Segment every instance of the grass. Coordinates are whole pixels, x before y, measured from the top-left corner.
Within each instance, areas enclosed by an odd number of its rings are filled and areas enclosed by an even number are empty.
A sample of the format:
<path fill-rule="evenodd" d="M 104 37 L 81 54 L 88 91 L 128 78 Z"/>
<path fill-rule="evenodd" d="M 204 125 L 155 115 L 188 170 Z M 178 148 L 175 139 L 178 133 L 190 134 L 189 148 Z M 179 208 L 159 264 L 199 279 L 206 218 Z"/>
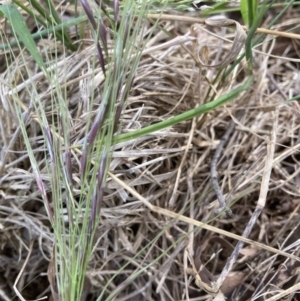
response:
<path fill-rule="evenodd" d="M 29 299 L 40 300 L 51 295 L 54 300 L 211 300 L 249 300 L 265 294 L 267 300 L 279 300 L 285 295 L 297 299 L 297 281 L 287 284 L 299 262 L 297 241 L 299 209 L 297 181 L 298 132 L 297 119 L 298 103 L 289 100 L 298 98 L 296 65 L 297 41 L 290 47 L 287 27 L 282 18 L 291 14 L 290 22 L 297 18 L 297 2 L 291 1 L 278 9 L 278 2 L 260 3 L 257 16 L 251 5 L 249 30 L 241 26 L 242 18 L 235 18 L 224 31 L 224 21 L 195 17 L 190 1 L 166 2 L 111 1 L 112 5 L 83 1 L 71 5 L 52 1 L 24 3 L 16 1 L 0 8 L 8 23 L 1 34 L 1 48 L 5 65 L 0 78 L 2 147 L 1 164 L 0 198 L 1 254 L 5 270 L 11 263 L 11 269 L 0 280 L 10 285 L 13 290 L 0 287 L 0 295 L 4 300 Z M 214 177 L 234 216 L 228 217 L 215 199 L 212 182 Z M 215 176 L 209 169 L 218 145 L 223 145 L 216 169 Z M 225 133 L 230 120 L 236 125 L 234 131 L 225 139 Z M 284 262 L 288 272 L 279 269 Z M 273 287 L 283 289 L 279 295 Z M 265 36 L 266 28 L 273 37 Z"/>

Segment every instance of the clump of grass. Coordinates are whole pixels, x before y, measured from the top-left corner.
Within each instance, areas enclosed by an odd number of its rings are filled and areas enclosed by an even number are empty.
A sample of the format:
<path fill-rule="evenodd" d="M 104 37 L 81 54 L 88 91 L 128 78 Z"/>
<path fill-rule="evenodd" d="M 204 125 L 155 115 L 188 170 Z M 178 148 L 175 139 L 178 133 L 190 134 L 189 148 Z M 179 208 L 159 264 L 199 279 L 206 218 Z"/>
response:
<path fill-rule="evenodd" d="M 93 28 L 97 55 L 104 77 L 101 89 L 101 102 L 96 111 L 92 110 L 87 118 L 86 129 L 82 147 L 79 169 L 80 175 L 80 193 L 76 200 L 74 197 L 72 167 L 72 156 L 69 133 L 71 128 L 66 115 L 61 119 L 63 143 L 58 139 L 56 148 L 52 148 L 58 159 L 59 165 L 53 161 L 51 165 L 52 183 L 53 199 L 55 203 L 54 212 L 56 219 L 53 223 L 53 227 L 56 234 L 55 257 L 55 265 L 57 276 L 58 295 L 60 300 L 80 300 L 85 280 L 86 271 L 95 242 L 95 234 L 100 220 L 99 215 L 104 194 L 104 188 L 111 156 L 114 133 L 118 130 L 120 110 L 127 99 L 136 70 L 144 43 L 143 38 L 144 16 L 147 11 L 147 4 L 138 5 L 133 1 L 128 1 L 123 8 L 122 16 L 118 16 L 119 8 L 119 2 L 114 0 L 114 16 L 110 29 L 105 26 L 102 17 L 100 8 L 96 11 L 92 11 L 87 1 L 80 1 Z M 67 228 L 62 214 L 64 206 L 66 206 L 69 219 Z M 112 31 L 111 37 L 114 47 L 109 49 L 107 34 L 108 29 Z M 59 102 L 59 109 L 67 114 L 68 110 Z M 91 94 L 91 108 L 94 100 L 95 95 Z M 61 153 L 61 148 L 65 149 L 64 158 Z M 47 143 L 51 145 L 49 138 Z M 98 18 L 96 22 L 94 15 Z"/>
<path fill-rule="evenodd" d="M 160 3 L 147 3 L 108 1 L 92 6 L 91 2 L 81 1 L 82 20 L 89 21 L 81 51 L 72 55 L 58 43 L 53 43 L 49 51 L 41 54 L 46 63 L 41 73 L 31 71 L 32 57 L 21 51 L 8 70 L 9 87 L 3 95 L 12 100 L 3 104 L 14 118 L 14 135 L 10 142 L 4 141 L 6 150 L 27 150 L 22 168 L 11 152 L 3 162 L 11 174 L 26 170 L 25 184 L 30 193 L 19 196 L 18 205 L 4 212 L 10 212 L 9 223 L 20 216 L 30 223 L 29 234 L 14 235 L 22 240 L 22 246 L 27 245 L 26 237 L 38 233 L 46 242 L 41 245 L 49 259 L 48 277 L 54 300 L 86 300 L 90 281 L 96 289 L 94 299 L 103 300 L 143 298 L 148 299 L 168 299 L 208 298 L 216 286 L 227 296 L 236 296 L 245 301 L 248 292 L 253 296 L 264 293 L 264 287 L 250 292 L 252 286 L 243 287 L 243 281 L 252 284 L 256 276 L 267 289 L 262 272 L 246 265 L 241 267 L 241 277 L 236 280 L 229 272 L 239 254 L 235 254 L 221 278 L 217 279 L 229 255 L 220 253 L 219 240 L 212 238 L 211 233 L 222 235 L 227 242 L 234 244 L 236 240 L 255 245 L 254 250 L 242 250 L 250 259 L 257 258 L 268 270 L 270 254 L 277 253 L 293 261 L 299 259 L 288 250 L 276 250 L 278 240 L 275 235 L 270 247 L 261 240 L 261 232 L 254 228 L 250 239 L 240 236 L 254 211 L 265 162 L 262 158 L 268 152 L 264 137 L 272 127 L 272 133 L 278 132 L 279 143 L 286 144 L 291 134 L 287 129 L 292 109 L 286 107 L 277 130 L 268 110 L 282 103 L 270 94 L 265 98 L 263 107 L 255 93 L 270 93 L 262 88 L 265 78 L 253 83 L 256 69 L 252 76 L 254 42 L 249 32 L 246 46 L 248 63 L 244 61 L 239 48 L 235 49 L 233 58 L 227 59 L 233 45 L 226 38 L 234 39 L 230 28 L 228 36 L 216 29 L 225 43 L 201 28 L 194 31 L 184 27 L 188 34 L 180 39 L 171 37 L 174 31 L 182 36 L 182 30 L 168 21 L 192 20 L 187 16 L 160 16 L 146 14 L 156 10 Z M 222 180 L 221 189 L 234 215 L 231 221 L 215 215 L 211 178 L 209 164 L 231 118 L 238 126 L 229 137 L 222 156 L 228 160 L 215 165 Z M 273 173 L 273 182 L 296 194 L 296 185 L 278 182 L 281 175 L 287 172 L 285 159 L 290 149 L 275 153 L 280 170 Z M 38 211 L 39 221 L 26 208 L 28 197 L 44 200 L 45 211 Z M 284 223 L 279 217 L 274 225 L 272 217 L 265 213 L 261 222 L 278 230 Z M 201 262 L 205 263 L 211 281 L 207 283 L 199 278 Z M 160 27 L 148 26 L 143 19 L 146 15 L 151 22 L 160 18 Z M 21 132 L 24 139 L 20 139 L 20 147 L 12 147 Z M 260 20 L 255 19 L 251 28 L 253 36 Z M 230 292 L 228 282 L 235 280 L 235 287 Z M 197 285 L 189 278 L 191 273 L 197 279 Z M 242 111 L 242 117 L 236 118 L 235 111 Z M 212 20 L 205 22 L 200 24 L 213 26 Z M 290 230 L 294 226 L 292 221 L 285 228 Z M 276 187 L 272 186 L 274 193 L 271 197 L 276 198 Z M 54 32 L 60 25 L 55 25 L 50 29 Z M 272 156 L 268 155 L 268 164 L 272 163 Z M 7 174 L 6 180 L 15 178 Z M 149 40 L 147 49 L 142 49 Z M 268 60 L 262 60 L 264 67 Z M 207 290 L 201 291 L 201 284 Z M 161 30 L 164 25 L 168 30 Z"/>
<path fill-rule="evenodd" d="M 27 91 L 34 98 L 27 111 L 40 128 L 45 142 L 45 160 L 42 166 L 38 163 L 26 128 L 26 124 L 21 111 L 21 101 L 17 95 L 13 95 L 16 112 L 29 156 L 33 172 L 55 235 L 52 258 L 49 265 L 48 274 L 53 298 L 60 300 L 80 300 L 82 295 L 86 276 L 86 271 L 95 242 L 95 233 L 100 221 L 99 215 L 103 198 L 108 168 L 110 163 L 114 134 L 118 132 L 121 111 L 127 100 L 143 48 L 146 40 L 143 36 L 148 3 L 139 4 L 134 1 L 127 1 L 120 14 L 119 1 L 113 1 L 113 19 L 109 18 L 110 26 L 105 25 L 103 20 L 104 16 L 100 6 L 95 5 L 93 11 L 88 2 L 82 0 L 81 3 L 91 24 L 96 48 L 97 57 L 101 67 L 103 79 L 98 87 L 95 87 L 93 75 L 88 85 L 82 88 L 91 96 L 82 99 L 90 108 L 87 112 L 84 135 L 81 149 L 72 149 L 71 142 L 72 123 L 70 123 L 68 101 L 65 97 L 67 90 L 63 90 L 56 79 L 60 76 L 55 69 L 47 70 L 42 66 L 51 89 L 50 104 L 52 112 L 50 118 L 46 115 L 45 105 L 40 98 L 36 82 L 30 81 L 32 91 Z M 42 168 L 50 181 L 48 192 L 42 176 Z M 100 93 L 100 102 L 95 106 L 95 94 L 96 88 Z M 93 71 L 97 63 L 95 59 L 91 60 Z M 80 175 L 80 181 L 76 182 L 77 175 L 76 170 Z M 38 2 L 34 2 L 35 8 L 39 8 Z M 17 31 L 21 38 L 20 27 Z M 35 54 L 41 63 L 40 56 Z M 65 211 L 69 219 L 65 219 Z M 26 43 L 33 49 L 32 44 Z M 48 198 L 51 191 L 51 200 Z M 59 20 L 56 18 L 57 25 Z"/>

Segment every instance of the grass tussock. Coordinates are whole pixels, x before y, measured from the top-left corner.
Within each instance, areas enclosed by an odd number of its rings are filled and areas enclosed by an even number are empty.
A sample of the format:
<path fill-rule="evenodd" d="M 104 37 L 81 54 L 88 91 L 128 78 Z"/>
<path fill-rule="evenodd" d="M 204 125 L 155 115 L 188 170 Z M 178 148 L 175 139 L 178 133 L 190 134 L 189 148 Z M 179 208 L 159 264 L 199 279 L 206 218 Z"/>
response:
<path fill-rule="evenodd" d="M 143 5 L 139 8 L 145 16 L 139 19 L 134 6 L 92 6 L 82 3 L 78 11 L 86 21 L 69 28 L 68 32 L 41 38 L 36 43 L 47 69 L 44 73 L 30 53 L 20 46 L 1 49 L 0 106 L 1 150 L 0 183 L 0 299 L 17 300 L 16 291 L 26 300 L 46 297 L 55 300 L 216 300 L 282 300 L 287 295 L 292 300 L 299 300 L 298 288 L 299 248 L 299 104 L 299 81 L 298 30 L 295 26 L 300 14 L 299 5 L 287 9 L 281 18 L 282 7 L 273 6 L 264 14 L 254 39 L 263 34 L 252 46 L 252 65 L 244 58 L 240 60 L 248 36 L 239 25 L 241 16 L 227 15 L 233 22 L 226 28 L 204 20 L 194 27 L 196 14 L 170 11 L 169 17 L 153 15 L 143 18 L 154 9 Z M 77 14 L 75 6 L 63 4 L 58 9 L 63 22 Z M 12 30 L 2 22 L 1 44 L 6 44 L 15 40 Z M 214 178 L 220 189 L 226 208 L 217 199 L 213 186 Z M 30 31 L 35 31 L 36 21 L 22 11 Z M 262 33 L 275 17 L 279 16 L 272 28 L 274 35 Z M 63 47 L 64 34 L 70 47 Z M 294 39 L 287 37 L 289 33 L 295 34 Z M 211 163 L 217 162 L 214 173 Z M 226 136 L 229 127 L 233 130 Z"/>

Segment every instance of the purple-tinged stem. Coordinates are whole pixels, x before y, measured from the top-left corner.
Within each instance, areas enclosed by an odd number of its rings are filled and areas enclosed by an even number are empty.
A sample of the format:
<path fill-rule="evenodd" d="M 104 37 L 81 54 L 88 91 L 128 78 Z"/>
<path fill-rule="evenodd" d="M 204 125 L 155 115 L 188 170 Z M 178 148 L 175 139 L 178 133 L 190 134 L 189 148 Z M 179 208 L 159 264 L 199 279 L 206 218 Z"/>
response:
<path fill-rule="evenodd" d="M 89 233 L 93 233 L 92 232 L 96 223 L 96 220 L 99 214 L 101 206 L 101 202 L 103 198 L 104 194 L 104 184 L 103 182 L 106 168 L 107 160 L 107 156 L 105 153 L 102 157 L 98 172 L 97 179 L 97 181 L 94 193 L 92 204 L 91 216 L 89 224 Z"/>
<path fill-rule="evenodd" d="M 100 37 L 102 41 L 106 55 L 108 55 L 107 38 L 107 30 L 102 19 L 100 19 L 100 23 L 99 30 Z"/>
<path fill-rule="evenodd" d="M 49 127 L 48 126 L 44 128 L 46 134 L 46 138 L 47 144 L 48 149 L 52 163 L 55 164 L 55 160 L 53 144 L 53 139 L 51 131 Z"/>
<path fill-rule="evenodd" d="M 80 170 L 81 176 L 81 180 L 82 182 L 85 176 L 87 162 L 87 158 L 89 147 L 88 145 L 85 145 L 84 150 L 83 148 L 82 155 L 80 161 Z"/>
<path fill-rule="evenodd" d="M 46 208 L 50 221 L 53 221 L 53 217 L 54 217 L 46 192 L 43 182 L 40 175 L 35 167 L 33 167 L 33 169 L 35 176 L 38 187 L 42 195 L 42 197 L 45 203 Z"/>
<path fill-rule="evenodd" d="M 114 22 L 117 23 L 119 12 L 119 0 L 114 0 Z"/>
<path fill-rule="evenodd" d="M 108 106 L 106 105 L 108 104 L 104 104 L 102 109 L 101 110 L 97 115 L 96 119 L 93 123 L 89 134 L 89 138 L 88 142 L 90 147 L 93 145 L 94 141 L 99 130 L 102 126 L 104 122 L 106 115 Z"/>
<path fill-rule="evenodd" d="M 72 183 L 72 173 L 71 156 L 71 152 L 69 148 L 67 148 L 64 154 L 65 166 L 65 168 L 67 179 L 70 184 Z"/>
<path fill-rule="evenodd" d="M 116 112 L 115 115 L 114 126 L 113 133 L 116 133 L 118 129 L 118 126 L 120 119 L 123 108 L 123 102 L 120 102 L 117 106 Z"/>
<path fill-rule="evenodd" d="M 99 42 L 97 42 L 96 45 L 97 56 L 102 70 L 105 76 L 106 72 L 104 58 L 101 46 Z"/>
<path fill-rule="evenodd" d="M 89 3 L 85 0 L 80 0 L 84 10 L 85 10 L 85 12 L 87 16 L 95 31 L 97 31 L 97 25 L 91 9 Z"/>

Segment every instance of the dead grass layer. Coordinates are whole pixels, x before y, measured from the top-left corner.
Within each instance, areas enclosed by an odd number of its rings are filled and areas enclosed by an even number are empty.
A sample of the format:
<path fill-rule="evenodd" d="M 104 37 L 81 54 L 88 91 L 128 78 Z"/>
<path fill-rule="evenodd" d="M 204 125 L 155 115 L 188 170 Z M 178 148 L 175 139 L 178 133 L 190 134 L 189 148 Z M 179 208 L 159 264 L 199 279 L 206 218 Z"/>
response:
<path fill-rule="evenodd" d="M 278 119 L 275 150 L 265 206 L 248 238 L 266 245 L 299 256 L 299 241 L 300 236 L 299 217 L 300 195 L 299 157 L 300 135 L 299 122 L 300 110 L 298 102 L 284 102 L 299 93 L 298 41 L 266 35 L 254 52 L 254 67 L 255 81 L 250 90 L 228 104 L 199 117 L 135 140 L 117 144 L 112 152 L 110 172 L 154 205 L 184 215 L 196 221 L 208 222 L 215 227 L 238 235 L 242 234 L 255 209 L 261 188 L 261 182 L 267 157 L 270 134 L 274 129 L 274 111 Z M 237 242 L 235 239 L 150 211 L 142 201 L 108 176 L 96 242 L 88 271 L 83 300 L 94 300 L 109 282 L 105 296 L 114 291 L 120 292 L 114 300 L 212 300 L 212 295 L 199 288 L 187 270 L 191 265 L 187 258 L 186 248 L 193 256 L 196 268 L 200 268 L 198 256 L 212 275 L 217 279 Z M 33 89 L 29 80 L 22 81 L 20 74 L 28 78 L 20 52 L 14 50 L 14 60 L 9 52 L 5 54 L 12 61 L 1 71 L 1 132 L 0 223 L 0 300 L 16 300 L 13 285 L 19 273 L 18 289 L 26 300 L 50 296 L 47 269 L 54 241 L 54 235 L 47 217 L 18 125 L 16 114 L 9 91 L 17 93 L 25 108 L 30 105 Z M 227 93 L 247 78 L 247 63 L 243 60 L 224 83 L 215 84 L 211 92 L 207 79 L 213 81 L 219 69 L 207 67 L 198 68 L 187 49 L 193 52 L 197 50 L 189 34 L 190 24 L 171 21 L 160 21 L 170 33 L 185 38 L 185 49 L 177 40 L 157 31 L 150 39 L 142 56 L 129 99 L 120 122 L 121 132 L 132 131 L 177 115 Z M 246 243 L 221 289 L 229 300 L 265 300 L 299 283 L 299 262 Z M 90 108 L 89 98 L 92 80 L 91 63 L 96 52 L 91 39 L 87 36 L 86 42 L 76 54 L 62 54 L 58 59 L 58 84 L 66 88 L 70 119 L 72 124 L 71 142 L 77 146 L 84 137 L 86 118 Z M 235 123 L 235 128 L 225 145 L 217 167 L 221 189 L 233 213 L 232 217 L 223 215 L 215 217 L 214 211 L 218 206 L 211 182 L 210 163 L 219 144 L 232 119 Z M 51 199 L 50 178 L 45 163 L 49 158 L 39 126 L 30 115 L 27 119 L 27 128 L 49 197 Z M 51 106 L 51 94 L 56 87 L 50 87 L 31 58 L 27 55 L 26 62 L 49 119 L 59 113 Z M 229 54 L 231 44 L 203 31 L 202 41 L 208 48 L 207 56 L 208 64 L 219 62 Z M 101 98 L 102 73 L 99 67 L 95 72 L 96 95 L 92 110 L 95 117 Z M 58 46 L 50 39 L 37 43 L 51 66 L 51 55 Z M 287 15 L 275 28 L 284 31 L 298 23 L 299 17 Z M 78 157 L 72 159 L 75 192 L 80 192 L 79 181 Z M 227 30 L 225 37 L 220 28 L 208 28 L 214 33 L 232 40 L 234 31 Z M 286 300 L 300 300 L 293 289 Z M 138 271 L 139 275 L 131 282 L 129 277 Z M 31 243 L 31 254 L 27 259 Z"/>

